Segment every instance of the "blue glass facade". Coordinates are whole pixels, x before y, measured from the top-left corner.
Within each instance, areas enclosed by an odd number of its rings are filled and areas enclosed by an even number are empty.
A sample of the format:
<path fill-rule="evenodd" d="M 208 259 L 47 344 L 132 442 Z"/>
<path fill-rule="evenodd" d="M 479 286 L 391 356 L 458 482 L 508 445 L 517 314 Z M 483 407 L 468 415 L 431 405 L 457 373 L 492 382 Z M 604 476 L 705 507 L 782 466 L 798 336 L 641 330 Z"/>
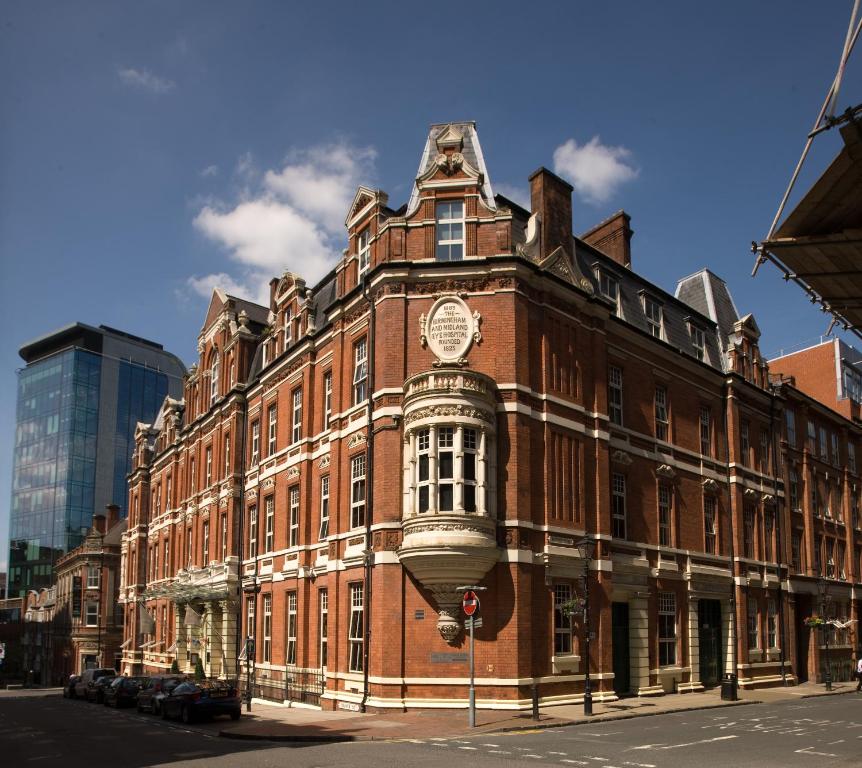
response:
<path fill-rule="evenodd" d="M 53 563 L 58 555 L 80 544 L 93 516 L 101 370 L 101 357 L 90 352 L 72 349 L 29 366 L 19 374 L 10 531 L 9 595 L 16 595 L 23 587 L 38 588 L 50 585 Z"/>
<path fill-rule="evenodd" d="M 76 323 L 21 349 L 28 366 L 19 371 L 10 526 L 8 596 L 22 595 L 26 590 L 51 586 L 54 565 L 58 558 L 80 544 L 92 523 L 94 512 L 103 510 L 107 503 L 117 503 L 125 516 L 127 499 L 126 477 L 130 471 L 135 429 L 138 422 L 152 423 L 167 394 L 180 395 L 183 365 L 158 345 L 103 327 L 98 329 Z"/>
<path fill-rule="evenodd" d="M 126 512 L 127 488 L 126 478 L 131 470 L 131 460 L 134 444 L 134 433 L 137 422 L 151 423 L 168 393 L 167 377 L 163 373 L 124 361 L 119 364 L 116 425 L 114 432 L 114 462 L 112 499 L 121 506 L 124 516 Z"/>

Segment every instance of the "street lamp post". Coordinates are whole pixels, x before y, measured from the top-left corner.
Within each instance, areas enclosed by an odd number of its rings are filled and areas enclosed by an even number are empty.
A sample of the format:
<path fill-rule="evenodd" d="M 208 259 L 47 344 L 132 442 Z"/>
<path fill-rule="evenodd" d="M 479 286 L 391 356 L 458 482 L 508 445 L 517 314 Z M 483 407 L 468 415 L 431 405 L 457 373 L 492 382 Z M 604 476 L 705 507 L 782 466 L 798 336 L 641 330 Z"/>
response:
<path fill-rule="evenodd" d="M 823 628 L 825 651 L 825 660 L 824 681 L 826 691 L 832 691 L 831 664 L 829 654 L 829 627 L 826 614 L 827 610 L 827 606 L 831 598 L 828 592 L 828 584 L 824 578 L 820 577 L 818 581 L 818 590 L 820 601 L 821 616 L 823 620 Z"/>
<path fill-rule="evenodd" d="M 595 540 L 590 537 L 585 537 L 578 542 L 576 546 L 580 549 L 584 563 L 582 581 L 584 594 L 583 623 L 585 638 L 585 677 L 584 700 L 584 715 L 589 716 L 593 715 L 590 670 L 590 643 L 591 637 L 589 603 L 589 573 L 590 565 L 596 546 Z"/>

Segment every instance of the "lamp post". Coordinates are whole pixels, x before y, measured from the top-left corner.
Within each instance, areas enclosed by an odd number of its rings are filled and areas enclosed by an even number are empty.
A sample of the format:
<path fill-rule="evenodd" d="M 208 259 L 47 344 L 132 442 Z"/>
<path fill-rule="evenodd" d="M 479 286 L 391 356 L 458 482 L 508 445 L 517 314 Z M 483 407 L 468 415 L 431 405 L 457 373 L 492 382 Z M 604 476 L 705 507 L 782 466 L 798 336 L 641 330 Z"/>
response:
<path fill-rule="evenodd" d="M 821 616 L 823 620 L 823 629 L 825 649 L 825 662 L 824 681 L 826 691 L 833 691 L 832 687 L 831 666 L 829 654 L 829 627 L 826 614 L 828 604 L 832 598 L 828 592 L 828 582 L 821 576 L 818 580 L 818 592 L 820 599 L 820 604 Z"/>
<path fill-rule="evenodd" d="M 592 537 L 585 537 L 576 544 L 580 551 L 584 562 L 582 581 L 584 596 L 583 623 L 585 638 L 585 677 L 584 700 L 584 715 L 589 716 L 593 715 L 590 670 L 590 634 L 591 636 L 589 605 L 589 575 L 590 563 L 595 552 L 596 542 Z"/>

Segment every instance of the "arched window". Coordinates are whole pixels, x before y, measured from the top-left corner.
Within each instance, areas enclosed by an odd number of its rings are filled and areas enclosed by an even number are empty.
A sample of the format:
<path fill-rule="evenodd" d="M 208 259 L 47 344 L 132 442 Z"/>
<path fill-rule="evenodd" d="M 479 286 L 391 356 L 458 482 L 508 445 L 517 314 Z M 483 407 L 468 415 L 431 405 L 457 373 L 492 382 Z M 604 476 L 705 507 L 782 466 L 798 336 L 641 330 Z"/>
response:
<path fill-rule="evenodd" d="M 219 378 L 220 361 L 218 353 L 216 351 L 211 368 L 211 391 L 210 404 L 212 405 L 216 400 L 218 396 Z"/>

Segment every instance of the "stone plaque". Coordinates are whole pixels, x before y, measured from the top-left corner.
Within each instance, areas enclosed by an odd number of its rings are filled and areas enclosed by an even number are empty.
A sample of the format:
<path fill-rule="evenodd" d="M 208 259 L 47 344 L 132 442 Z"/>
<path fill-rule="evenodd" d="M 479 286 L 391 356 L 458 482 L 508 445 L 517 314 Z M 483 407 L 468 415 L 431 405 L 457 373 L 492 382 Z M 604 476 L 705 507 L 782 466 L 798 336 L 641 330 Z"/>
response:
<path fill-rule="evenodd" d="M 430 654 L 430 659 L 431 663 L 463 663 L 469 661 L 469 654 L 462 652 L 434 652 Z"/>
<path fill-rule="evenodd" d="M 463 365 L 466 361 L 466 356 L 474 342 L 478 342 L 482 338 L 479 329 L 480 316 L 478 312 L 471 312 L 466 303 L 459 297 L 453 295 L 440 297 L 433 305 L 427 317 L 423 314 L 420 318 L 422 344 L 428 346 L 442 364 L 453 365 Z"/>

